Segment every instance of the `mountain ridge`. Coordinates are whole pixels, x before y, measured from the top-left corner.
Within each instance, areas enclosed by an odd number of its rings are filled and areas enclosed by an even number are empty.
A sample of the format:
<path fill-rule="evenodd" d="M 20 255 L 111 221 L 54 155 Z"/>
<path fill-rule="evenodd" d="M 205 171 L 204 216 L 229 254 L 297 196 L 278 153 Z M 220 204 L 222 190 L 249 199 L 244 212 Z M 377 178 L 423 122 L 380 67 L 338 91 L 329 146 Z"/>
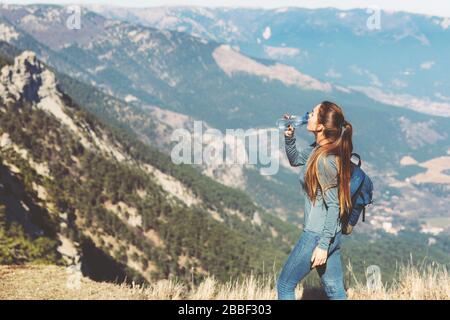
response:
<path fill-rule="evenodd" d="M 273 218 L 266 220 L 266 214 L 260 211 L 261 220 L 258 225 L 253 225 L 251 213 L 259 209 L 251 202 L 247 201 L 248 208 L 238 208 L 245 203 L 243 195 L 209 180 L 209 189 L 219 191 L 219 197 L 224 197 L 228 191 L 235 196 L 228 199 L 224 198 L 214 205 L 207 192 L 202 192 L 200 201 L 188 207 L 181 199 L 186 200 L 186 195 L 166 194 L 169 190 L 161 185 L 161 179 L 169 179 L 173 185 L 177 180 L 169 177 L 174 171 L 164 173 L 150 165 L 153 161 L 160 161 L 165 158 L 164 163 L 168 163 L 168 157 L 156 158 L 149 162 L 137 157 L 136 150 L 125 152 L 130 147 L 117 143 L 112 134 L 94 118 L 89 119 L 83 111 L 70 110 L 75 107 L 69 98 L 52 86 L 53 92 L 45 97 L 39 94 L 41 86 L 30 85 L 33 89 L 26 95 L 18 95 L 16 99 L 2 100 L 2 137 L 2 160 L 18 175 L 25 174 L 25 187 L 31 188 L 44 203 L 53 198 L 46 206 L 51 220 L 50 224 L 60 231 L 59 238 L 65 248 L 63 256 L 71 263 L 82 261 L 84 257 L 92 257 L 96 247 L 108 244 L 115 248 L 115 258 L 127 267 L 120 267 L 130 272 L 133 268 L 148 280 L 155 276 L 146 273 L 159 271 L 157 265 L 171 264 L 174 270 L 162 269 L 165 276 L 178 274 L 186 261 L 191 261 L 200 270 L 202 252 L 197 252 L 198 259 L 181 252 L 197 247 L 201 243 L 193 244 L 182 251 L 178 244 L 168 245 L 156 231 L 157 227 L 150 228 L 148 223 L 165 228 L 167 219 L 181 219 L 184 211 L 187 219 L 192 219 L 201 225 L 205 223 L 221 237 L 228 236 L 235 241 L 247 241 L 253 237 L 267 240 L 270 247 L 272 242 L 282 244 L 273 238 L 267 223 L 274 223 L 272 227 L 285 229 L 289 226 Z M 21 79 L 5 77 L 13 82 L 2 81 L 2 96 L 10 97 L 17 84 L 29 83 L 28 79 L 33 79 L 34 83 L 48 83 L 49 72 L 36 59 L 35 53 L 25 51 L 15 59 L 13 67 L 4 66 L 1 75 L 11 75 L 10 70 L 20 70 Z M 156 199 L 162 206 L 157 220 L 142 206 L 150 206 Z M 169 245 L 185 258 L 175 264 L 168 262 L 174 253 L 161 251 Z M 196 183 L 195 169 L 187 170 L 184 183 L 190 181 Z M 257 256 L 251 244 L 241 249 L 249 253 L 248 263 L 254 263 L 249 256 Z M 132 243 L 115 238 L 109 228 L 119 228 L 117 233 Z M 58 143 L 56 150 L 48 139 L 64 139 L 68 145 Z M 49 131 L 46 137 L 41 135 L 37 127 L 38 123 Z M 138 257 L 148 267 L 140 270 L 135 261 Z M 30 117 L 29 125 L 18 125 L 22 117 Z M 244 210 L 238 219 L 232 211 Z M 31 129 L 36 130 L 32 139 L 27 131 Z M 82 255 L 77 249 L 78 245 L 84 246 Z M 119 186 L 117 190 L 109 189 L 115 183 Z M 146 260 L 156 254 L 162 258 Z M 178 222 L 173 227 L 178 229 L 183 225 Z M 92 230 L 92 223 L 102 228 Z M 146 244 L 137 242 L 139 238 L 145 239 Z M 111 250 L 106 250 L 106 256 L 112 255 Z M 60 163 L 49 160 L 58 157 Z M 100 181 L 94 182 L 94 177 L 98 178 L 102 174 Z M 274 247 L 267 252 L 277 253 Z M 52 96 L 51 104 L 45 99 Z M 42 100 L 51 106 L 41 105 Z M 156 157 L 163 156 L 154 150 Z M 214 262 L 207 266 L 214 269 Z M 122 176 L 122 182 L 114 182 Z M 214 218 L 220 218 L 223 222 L 217 222 Z M 39 161 L 35 157 L 48 160 Z M 83 198 L 89 202 L 79 202 Z M 27 102 L 27 97 L 34 98 Z M 206 220 L 201 223 L 200 217 Z M 54 192 L 62 192 L 59 196 Z"/>

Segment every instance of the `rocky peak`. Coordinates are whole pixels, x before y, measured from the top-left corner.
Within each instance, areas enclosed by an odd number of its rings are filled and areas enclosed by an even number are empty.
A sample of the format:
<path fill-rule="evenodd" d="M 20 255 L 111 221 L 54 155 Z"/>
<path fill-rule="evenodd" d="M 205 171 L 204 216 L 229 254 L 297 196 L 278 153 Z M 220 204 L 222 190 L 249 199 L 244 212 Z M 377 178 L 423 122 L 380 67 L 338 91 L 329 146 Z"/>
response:
<path fill-rule="evenodd" d="M 2 69 L 0 73 L 0 97 L 5 103 L 18 101 L 22 99 L 29 102 L 37 103 L 44 98 L 50 95 L 61 95 L 56 88 L 56 79 L 54 74 L 46 68 L 42 62 L 38 60 L 35 53 L 31 51 L 25 51 L 17 57 L 15 57 L 13 65 L 5 66 Z"/>

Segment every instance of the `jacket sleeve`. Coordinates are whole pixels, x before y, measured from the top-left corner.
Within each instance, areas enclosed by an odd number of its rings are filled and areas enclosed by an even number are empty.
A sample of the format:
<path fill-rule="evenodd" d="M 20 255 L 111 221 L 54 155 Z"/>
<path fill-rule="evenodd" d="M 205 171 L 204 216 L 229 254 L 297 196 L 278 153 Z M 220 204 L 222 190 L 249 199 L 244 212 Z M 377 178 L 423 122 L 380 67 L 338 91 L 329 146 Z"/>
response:
<path fill-rule="evenodd" d="M 297 166 L 304 165 L 307 161 L 309 155 L 311 151 L 311 148 L 303 148 L 299 151 L 296 146 L 296 139 L 293 135 L 293 137 L 289 137 L 285 136 L 285 148 L 286 152 L 290 165 L 294 167 Z"/>
<path fill-rule="evenodd" d="M 318 246 L 324 250 L 328 250 L 331 240 L 335 236 L 335 232 L 339 219 L 339 214 L 340 210 L 339 206 L 338 185 L 338 170 L 335 161 L 331 160 L 333 156 L 327 156 L 325 157 L 321 157 L 318 162 L 318 177 L 320 184 L 325 190 L 323 198 L 326 204 L 326 215 L 324 224 Z"/>

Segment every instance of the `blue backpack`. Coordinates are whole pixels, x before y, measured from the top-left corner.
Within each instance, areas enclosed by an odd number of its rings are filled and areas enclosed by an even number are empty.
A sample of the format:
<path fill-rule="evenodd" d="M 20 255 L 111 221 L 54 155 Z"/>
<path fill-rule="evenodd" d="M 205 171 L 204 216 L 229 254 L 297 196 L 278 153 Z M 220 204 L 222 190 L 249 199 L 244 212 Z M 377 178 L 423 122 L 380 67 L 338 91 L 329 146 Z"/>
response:
<path fill-rule="evenodd" d="M 351 171 L 350 191 L 351 195 L 353 208 L 351 213 L 347 213 L 343 218 L 342 223 L 342 234 L 350 234 L 357 223 L 362 212 L 362 221 L 365 221 L 365 214 L 366 206 L 373 203 L 372 197 L 373 193 L 373 184 L 371 180 L 367 174 L 361 169 L 361 158 L 357 153 L 352 153 L 352 157 L 354 156 L 359 159 L 357 164 L 351 162 L 352 167 Z"/>

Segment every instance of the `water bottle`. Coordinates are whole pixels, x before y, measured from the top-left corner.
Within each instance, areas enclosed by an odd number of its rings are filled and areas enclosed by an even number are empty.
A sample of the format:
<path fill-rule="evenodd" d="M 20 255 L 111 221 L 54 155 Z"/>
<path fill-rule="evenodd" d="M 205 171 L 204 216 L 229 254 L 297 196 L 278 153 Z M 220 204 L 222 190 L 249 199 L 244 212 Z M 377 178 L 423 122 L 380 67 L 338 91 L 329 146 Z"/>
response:
<path fill-rule="evenodd" d="M 309 112 L 306 112 L 303 116 L 295 115 L 291 115 L 288 120 L 284 118 L 278 119 L 276 124 L 278 128 L 282 131 L 287 130 L 288 126 L 291 125 L 295 128 L 297 128 L 301 126 L 302 125 L 307 124 L 309 117 Z"/>

